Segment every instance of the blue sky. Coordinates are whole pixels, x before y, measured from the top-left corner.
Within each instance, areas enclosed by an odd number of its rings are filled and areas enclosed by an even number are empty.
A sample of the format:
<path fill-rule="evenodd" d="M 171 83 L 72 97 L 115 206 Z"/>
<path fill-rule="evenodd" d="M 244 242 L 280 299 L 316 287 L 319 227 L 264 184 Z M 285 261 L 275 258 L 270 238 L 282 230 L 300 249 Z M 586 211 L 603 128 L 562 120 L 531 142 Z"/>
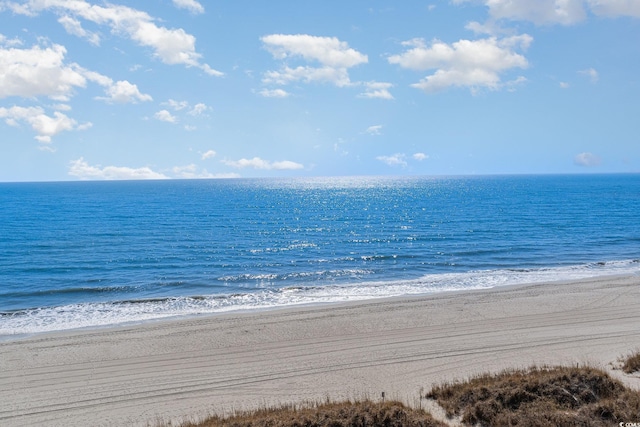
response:
<path fill-rule="evenodd" d="M 289 176 L 640 172 L 640 0 L 572 0 L 332 1 L 249 1 L 210 2 L 189 0 L 119 1 L 59 0 L 0 1 L 0 181 L 18 181 Z"/>

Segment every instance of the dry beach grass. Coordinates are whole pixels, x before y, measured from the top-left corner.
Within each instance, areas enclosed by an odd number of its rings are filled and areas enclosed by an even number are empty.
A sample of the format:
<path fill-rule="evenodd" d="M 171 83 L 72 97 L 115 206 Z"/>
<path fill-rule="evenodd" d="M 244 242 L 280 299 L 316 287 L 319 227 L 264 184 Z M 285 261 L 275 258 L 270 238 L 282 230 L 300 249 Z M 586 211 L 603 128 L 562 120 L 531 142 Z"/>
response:
<path fill-rule="evenodd" d="M 213 416 L 202 422 L 185 424 L 181 427 L 311 427 L 360 427 L 364 426 L 379 427 L 447 427 L 447 424 L 434 420 L 432 416 L 424 411 L 408 407 L 399 402 L 374 402 L 366 400 L 358 402 L 330 402 L 318 405 L 312 405 L 298 408 L 284 407 L 251 411 L 228 417 Z"/>

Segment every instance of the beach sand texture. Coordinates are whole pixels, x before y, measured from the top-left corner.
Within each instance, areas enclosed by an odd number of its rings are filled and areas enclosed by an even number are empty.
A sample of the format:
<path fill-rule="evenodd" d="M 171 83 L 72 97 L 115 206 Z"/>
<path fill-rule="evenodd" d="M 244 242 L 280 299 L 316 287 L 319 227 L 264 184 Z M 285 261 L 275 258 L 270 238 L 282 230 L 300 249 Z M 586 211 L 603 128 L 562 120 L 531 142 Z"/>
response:
<path fill-rule="evenodd" d="M 0 426 L 153 425 L 159 422 L 196 419 L 209 413 L 253 408 L 265 405 L 316 400 L 369 397 L 377 400 L 384 390 L 387 397 L 416 404 L 421 386 L 427 391 L 432 384 L 466 377 L 478 373 L 533 365 L 587 363 L 607 369 L 621 356 L 640 348 L 640 276 L 599 278 L 577 282 L 532 285 L 325 306 L 198 317 L 115 328 L 40 335 L 26 339 L 0 342 Z M 640 379 L 613 371 L 615 376 L 640 389 Z"/>

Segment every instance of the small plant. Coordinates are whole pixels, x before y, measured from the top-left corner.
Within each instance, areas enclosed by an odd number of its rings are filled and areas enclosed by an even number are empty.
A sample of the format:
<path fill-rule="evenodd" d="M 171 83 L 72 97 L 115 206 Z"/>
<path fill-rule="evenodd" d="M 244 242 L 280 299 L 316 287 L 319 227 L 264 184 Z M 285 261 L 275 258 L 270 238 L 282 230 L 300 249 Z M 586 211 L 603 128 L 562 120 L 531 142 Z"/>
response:
<path fill-rule="evenodd" d="M 624 359 L 623 362 L 622 369 L 625 373 L 629 374 L 640 371 L 640 351 L 636 351 L 638 352 L 633 353 Z"/>

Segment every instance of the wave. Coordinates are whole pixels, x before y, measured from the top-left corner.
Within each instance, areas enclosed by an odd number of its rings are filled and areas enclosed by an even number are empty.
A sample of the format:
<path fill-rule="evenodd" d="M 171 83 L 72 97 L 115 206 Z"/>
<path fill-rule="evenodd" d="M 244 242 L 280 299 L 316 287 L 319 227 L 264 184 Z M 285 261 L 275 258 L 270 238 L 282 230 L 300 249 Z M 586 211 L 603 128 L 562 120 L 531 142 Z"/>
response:
<path fill-rule="evenodd" d="M 219 277 L 217 280 L 221 282 L 227 282 L 231 283 L 238 282 L 254 281 L 277 282 L 281 282 L 293 279 L 322 278 L 351 277 L 359 277 L 376 273 L 375 271 L 366 269 L 355 268 L 351 269 L 340 269 L 300 272 L 294 272 L 281 274 L 273 273 L 252 274 L 247 273 L 236 275 L 230 275 Z"/>
<path fill-rule="evenodd" d="M 44 289 L 26 292 L 28 291 L 8 292 L 0 293 L 0 297 L 26 297 L 41 296 L 62 295 L 79 294 L 83 295 L 92 294 L 100 294 L 118 292 L 118 293 L 131 292 L 135 292 L 138 288 L 134 286 L 109 286 L 87 287 L 82 286 L 78 287 L 57 289 L 49 289 L 51 290 Z"/>
<path fill-rule="evenodd" d="M 317 286 L 294 286 L 277 289 L 261 289 L 254 292 L 219 295 L 202 295 L 164 298 L 138 299 L 99 303 L 74 304 L 55 307 L 47 307 L 0 313 L 0 337 L 92 327 L 98 327 L 184 316 L 220 313 L 233 311 L 269 309 L 309 304 L 324 304 L 351 301 L 360 301 L 378 298 L 431 294 L 441 292 L 492 288 L 507 285 L 564 281 L 611 275 L 640 275 L 640 258 L 630 260 L 598 262 L 579 265 L 525 269 L 478 270 L 461 273 L 429 274 L 416 279 L 376 282 L 356 281 L 343 285 Z"/>

